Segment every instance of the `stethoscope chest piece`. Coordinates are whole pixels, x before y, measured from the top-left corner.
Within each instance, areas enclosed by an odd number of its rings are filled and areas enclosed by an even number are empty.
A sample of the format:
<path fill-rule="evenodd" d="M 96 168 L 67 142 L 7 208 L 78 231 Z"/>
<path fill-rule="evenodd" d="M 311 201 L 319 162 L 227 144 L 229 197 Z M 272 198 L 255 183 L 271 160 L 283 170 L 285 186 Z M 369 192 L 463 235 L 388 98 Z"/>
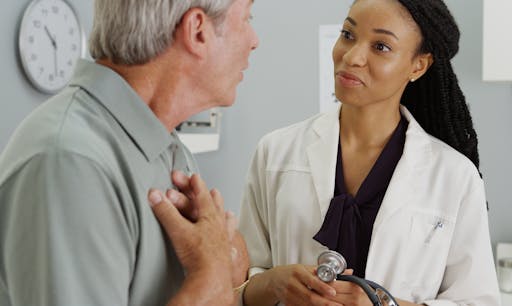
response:
<path fill-rule="evenodd" d="M 330 282 L 335 280 L 338 274 L 342 274 L 345 269 L 346 269 L 347 265 L 346 261 L 342 255 L 336 252 L 330 251 L 324 251 L 318 256 L 318 260 L 317 275 L 322 281 L 326 282 Z"/>
<path fill-rule="evenodd" d="M 335 251 L 329 250 L 321 253 L 318 257 L 318 265 L 316 273 L 319 279 L 327 283 L 331 282 L 337 279 L 343 281 L 347 281 L 356 284 L 363 289 L 374 306 L 381 306 L 385 305 L 390 306 L 398 306 L 398 303 L 386 289 L 378 284 L 369 280 L 352 275 L 341 275 L 347 267 L 347 263 L 343 256 Z"/>

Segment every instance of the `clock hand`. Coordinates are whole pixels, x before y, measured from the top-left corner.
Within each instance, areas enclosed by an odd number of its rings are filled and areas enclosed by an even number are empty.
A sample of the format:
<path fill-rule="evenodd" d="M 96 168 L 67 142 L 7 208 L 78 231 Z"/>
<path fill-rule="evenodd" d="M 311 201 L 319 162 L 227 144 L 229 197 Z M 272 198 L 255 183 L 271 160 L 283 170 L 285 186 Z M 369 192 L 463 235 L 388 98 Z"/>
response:
<path fill-rule="evenodd" d="M 58 71 L 57 62 L 57 50 L 58 49 L 54 48 L 54 70 L 55 78 L 57 78 L 57 69 Z"/>
<path fill-rule="evenodd" d="M 57 47 L 55 39 L 53 38 L 48 29 L 46 25 L 45 24 L 45 28 L 44 26 L 45 31 L 51 42 L 54 49 L 58 48 Z"/>
<path fill-rule="evenodd" d="M 57 46 L 55 38 L 51 35 L 46 25 L 44 27 L 46 33 L 50 40 L 54 50 L 54 76 L 56 79 L 58 71 L 57 62 Z"/>

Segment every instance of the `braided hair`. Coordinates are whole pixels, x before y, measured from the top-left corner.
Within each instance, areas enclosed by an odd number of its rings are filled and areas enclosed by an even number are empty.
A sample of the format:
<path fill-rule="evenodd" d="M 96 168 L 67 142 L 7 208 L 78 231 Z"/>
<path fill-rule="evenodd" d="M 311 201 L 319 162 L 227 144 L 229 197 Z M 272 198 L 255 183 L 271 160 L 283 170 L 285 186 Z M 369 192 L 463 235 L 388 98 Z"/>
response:
<path fill-rule="evenodd" d="M 455 20 L 442 0 L 398 0 L 409 12 L 421 31 L 422 41 L 418 49 L 418 54 L 432 53 L 433 59 L 433 64 L 419 80 L 408 84 L 401 98 L 401 104 L 406 106 L 426 132 L 446 143 L 470 159 L 478 169 L 479 168 L 478 141 L 469 110 L 450 61 L 457 54 L 460 33 Z"/>

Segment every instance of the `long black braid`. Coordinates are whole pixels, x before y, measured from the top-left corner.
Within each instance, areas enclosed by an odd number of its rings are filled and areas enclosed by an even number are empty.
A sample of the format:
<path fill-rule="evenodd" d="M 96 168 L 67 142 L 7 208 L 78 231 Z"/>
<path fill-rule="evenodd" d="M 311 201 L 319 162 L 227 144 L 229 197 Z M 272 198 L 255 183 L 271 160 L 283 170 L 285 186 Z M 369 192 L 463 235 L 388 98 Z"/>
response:
<path fill-rule="evenodd" d="M 421 31 L 423 39 L 418 51 L 420 53 L 432 53 L 434 62 L 425 74 L 419 80 L 409 83 L 401 99 L 401 103 L 407 107 L 426 132 L 443 141 L 467 157 L 479 168 L 478 141 L 469 110 L 450 61 L 458 51 L 458 46 L 460 34 L 457 24 L 445 4 L 442 0 L 398 0 L 409 12 Z"/>

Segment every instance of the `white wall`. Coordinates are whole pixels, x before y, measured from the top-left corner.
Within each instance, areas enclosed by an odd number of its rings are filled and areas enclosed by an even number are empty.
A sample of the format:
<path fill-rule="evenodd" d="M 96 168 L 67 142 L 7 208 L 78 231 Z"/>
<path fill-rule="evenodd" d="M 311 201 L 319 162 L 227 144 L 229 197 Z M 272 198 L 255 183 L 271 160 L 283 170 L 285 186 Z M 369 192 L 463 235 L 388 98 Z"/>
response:
<path fill-rule="evenodd" d="M 484 0 L 483 5 L 483 79 L 491 81 L 512 81 L 512 58 L 510 51 L 512 48 L 512 36 L 508 32 L 512 27 L 512 19 L 509 17 L 512 10 L 512 1 L 494 0 Z"/>
<path fill-rule="evenodd" d="M 253 12 L 254 18 L 253 23 L 260 37 L 260 48 L 253 53 L 250 67 L 239 89 L 237 102 L 232 108 L 223 110 L 220 151 L 197 155 L 203 177 L 207 179 L 210 186 L 219 188 L 224 196 L 227 207 L 237 212 L 249 161 L 258 140 L 264 133 L 311 116 L 318 111 L 318 25 L 323 24 L 333 24 L 342 22 L 346 13 L 346 7 L 352 2 L 345 0 L 302 1 L 290 0 L 267 1 L 255 1 Z M 480 143 L 481 169 L 484 175 L 490 207 L 490 222 L 493 241 L 512 241 L 512 202 L 509 191 L 512 186 L 510 175 L 512 171 L 512 139 L 509 135 L 512 130 L 512 83 L 485 83 L 481 81 L 482 71 L 482 0 L 447 0 L 448 4 L 459 23 L 462 33 L 460 53 L 454 60 L 454 66 L 471 108 Z M 33 90 L 22 75 L 17 52 L 17 27 L 28 0 L 4 0 L 0 16 L 0 34 L 4 41 L 0 45 L 0 150 L 4 147 L 12 131 L 29 112 L 47 98 Z M 78 11 L 87 33 L 90 32 L 92 21 L 92 0 L 71 1 Z"/>

